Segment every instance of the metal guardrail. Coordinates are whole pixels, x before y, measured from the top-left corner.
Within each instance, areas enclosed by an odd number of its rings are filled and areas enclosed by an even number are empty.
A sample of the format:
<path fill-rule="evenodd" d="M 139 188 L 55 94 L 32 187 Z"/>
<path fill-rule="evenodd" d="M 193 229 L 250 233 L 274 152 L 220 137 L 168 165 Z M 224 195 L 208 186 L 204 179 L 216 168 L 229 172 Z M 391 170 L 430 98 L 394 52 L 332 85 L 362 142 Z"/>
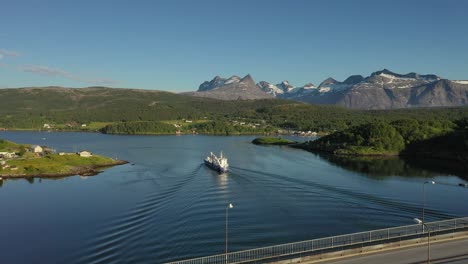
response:
<path fill-rule="evenodd" d="M 404 226 L 370 231 L 322 238 L 284 244 L 234 252 L 203 257 L 171 262 L 167 264 L 230 264 L 245 263 L 307 253 L 312 253 L 315 251 L 324 250 L 342 247 L 351 247 L 354 245 L 361 245 L 367 243 L 382 242 L 426 234 L 429 231 L 434 234 L 468 228 L 468 217 L 426 223 L 427 228 L 425 231 L 420 224 Z"/>

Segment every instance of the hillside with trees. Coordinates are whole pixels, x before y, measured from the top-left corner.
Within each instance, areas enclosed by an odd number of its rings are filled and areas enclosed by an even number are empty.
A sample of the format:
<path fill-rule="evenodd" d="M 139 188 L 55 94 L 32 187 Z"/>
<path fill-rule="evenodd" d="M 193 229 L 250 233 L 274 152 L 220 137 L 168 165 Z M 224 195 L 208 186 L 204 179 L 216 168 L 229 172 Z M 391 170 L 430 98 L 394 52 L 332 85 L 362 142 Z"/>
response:
<path fill-rule="evenodd" d="M 176 132 L 156 125 L 153 131 L 149 131 L 152 125 L 137 122 L 161 122 L 169 120 L 205 120 L 207 124 L 194 124 L 191 128 L 199 133 L 216 134 L 261 134 L 274 132 L 279 129 L 293 131 L 312 131 L 330 133 L 377 121 L 391 122 L 403 119 L 412 119 L 418 121 L 454 121 L 468 116 L 468 107 L 448 108 L 422 108 L 391 110 L 353 110 L 338 106 L 320 105 L 313 105 L 286 100 L 276 99 L 222 101 L 214 99 L 189 96 L 160 91 L 110 88 L 101 87 L 77 88 L 46 87 L 45 88 L 0 89 L 0 129 L 28 129 L 32 130 L 47 129 L 52 130 L 97 131 L 107 125 L 120 124 L 112 129 L 118 128 L 119 133 L 142 131 L 146 133 L 156 133 L 162 129 L 164 133 Z M 262 126 L 240 126 L 235 123 L 260 124 Z M 45 128 L 43 124 L 49 124 L 50 128 Z M 128 126 L 139 126 L 132 129 Z M 82 128 L 82 124 L 88 125 Z"/>
<path fill-rule="evenodd" d="M 467 117 L 453 122 L 445 120 L 439 121 L 419 121 L 412 119 L 406 119 L 389 122 L 378 121 L 356 126 L 340 131 L 331 134 L 314 141 L 310 141 L 296 146 L 310 151 L 327 152 L 335 155 L 352 156 L 383 155 L 392 155 L 411 156 L 437 158 L 462 162 L 468 165 L 468 131 L 467 127 L 468 121 Z"/>
<path fill-rule="evenodd" d="M 176 132 L 176 128 L 172 125 L 154 121 L 131 121 L 129 122 L 122 122 L 114 124 L 108 125 L 101 129 L 100 132 L 107 134 L 126 134 L 130 135 L 135 134 L 173 134 Z"/>

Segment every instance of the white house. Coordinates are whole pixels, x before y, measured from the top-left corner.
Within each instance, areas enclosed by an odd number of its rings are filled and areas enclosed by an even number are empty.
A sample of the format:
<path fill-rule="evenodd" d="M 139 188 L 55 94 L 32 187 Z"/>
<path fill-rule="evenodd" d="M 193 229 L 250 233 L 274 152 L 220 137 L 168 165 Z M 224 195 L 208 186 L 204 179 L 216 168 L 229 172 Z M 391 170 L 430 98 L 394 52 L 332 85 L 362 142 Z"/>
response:
<path fill-rule="evenodd" d="M 34 153 L 41 153 L 43 152 L 43 148 L 41 146 L 37 145 L 33 146 L 31 147 L 33 148 L 31 148 Z"/>
<path fill-rule="evenodd" d="M 78 152 L 78 155 L 81 157 L 91 157 L 92 155 L 92 153 L 88 151 L 82 151 Z"/>
<path fill-rule="evenodd" d="M 51 128 L 50 124 L 45 124 L 44 123 L 43 128 L 50 129 Z"/>
<path fill-rule="evenodd" d="M 87 127 L 87 124 L 81 124 L 81 127 Z"/>
<path fill-rule="evenodd" d="M 0 152 L 0 158 L 10 159 L 12 158 L 16 158 L 17 156 L 15 152 Z"/>

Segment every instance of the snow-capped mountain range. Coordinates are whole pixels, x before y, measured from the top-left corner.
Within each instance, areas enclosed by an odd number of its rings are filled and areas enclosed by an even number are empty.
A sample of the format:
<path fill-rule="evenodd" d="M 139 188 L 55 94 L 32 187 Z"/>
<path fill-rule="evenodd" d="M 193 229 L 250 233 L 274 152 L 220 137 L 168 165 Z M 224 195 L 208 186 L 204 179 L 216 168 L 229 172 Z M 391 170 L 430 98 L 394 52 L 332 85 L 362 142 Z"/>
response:
<path fill-rule="evenodd" d="M 450 81 L 433 74 L 421 75 L 416 73 L 398 74 L 385 69 L 373 73 L 369 76 L 353 75 L 341 82 L 331 78 L 325 80 L 317 86 L 311 83 L 300 86 L 295 86 L 286 81 L 276 84 L 265 81 L 255 82 L 249 74 L 243 78 L 235 75 L 229 78 L 224 78 L 217 76 L 210 81 L 206 81 L 201 84 L 197 92 L 186 93 L 195 96 L 211 97 L 224 100 L 277 98 L 288 99 L 311 103 L 324 104 L 338 104 L 353 108 L 374 109 L 402 108 L 409 107 L 451 106 L 464 105 L 468 104 L 468 81 L 462 80 Z"/>

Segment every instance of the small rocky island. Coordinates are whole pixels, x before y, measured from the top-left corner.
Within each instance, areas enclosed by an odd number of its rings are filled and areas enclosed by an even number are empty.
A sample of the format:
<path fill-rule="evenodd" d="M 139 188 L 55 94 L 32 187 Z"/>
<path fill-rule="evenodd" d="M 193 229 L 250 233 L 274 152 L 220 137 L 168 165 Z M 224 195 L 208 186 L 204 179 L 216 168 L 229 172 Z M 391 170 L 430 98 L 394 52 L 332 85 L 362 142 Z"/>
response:
<path fill-rule="evenodd" d="M 258 137 L 260 138 L 255 138 L 252 142 L 253 144 L 260 145 L 289 145 L 296 144 L 297 142 L 279 137 Z"/>
<path fill-rule="evenodd" d="M 76 175 L 84 175 L 89 176 L 97 174 L 99 169 L 118 165 L 126 164 L 128 162 L 121 160 L 117 160 L 103 156 L 95 155 L 88 151 L 82 151 L 74 153 L 62 152 L 57 153 L 56 151 L 46 146 L 20 144 L 0 139 L 0 178 L 44 177 L 60 177 Z"/>

